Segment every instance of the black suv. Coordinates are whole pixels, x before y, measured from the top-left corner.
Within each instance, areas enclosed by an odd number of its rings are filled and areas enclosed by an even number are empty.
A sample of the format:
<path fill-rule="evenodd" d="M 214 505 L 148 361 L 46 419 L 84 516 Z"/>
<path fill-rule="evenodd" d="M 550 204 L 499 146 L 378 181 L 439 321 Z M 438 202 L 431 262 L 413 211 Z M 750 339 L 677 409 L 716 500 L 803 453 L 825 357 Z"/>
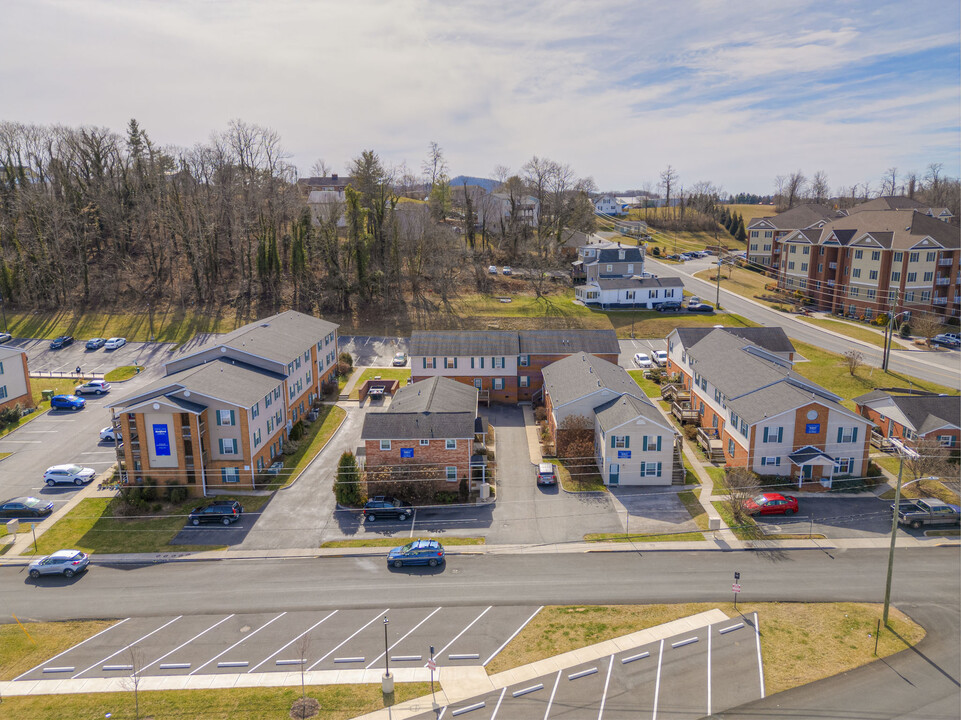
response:
<path fill-rule="evenodd" d="M 369 499 L 365 505 L 362 514 L 364 518 L 367 522 L 374 522 L 379 517 L 394 517 L 401 521 L 407 520 L 412 514 L 412 507 L 411 503 L 397 499 L 391 496 L 376 496 Z"/>
<path fill-rule="evenodd" d="M 236 501 L 216 501 L 200 507 L 190 513 L 188 520 L 192 525 L 196 526 L 202 523 L 221 523 L 224 525 L 228 525 L 240 519 L 243 509 L 240 503 Z"/>
<path fill-rule="evenodd" d="M 657 304 L 655 307 L 656 310 L 660 312 L 677 312 L 681 311 L 682 307 L 680 303 L 675 301 L 667 301 Z"/>

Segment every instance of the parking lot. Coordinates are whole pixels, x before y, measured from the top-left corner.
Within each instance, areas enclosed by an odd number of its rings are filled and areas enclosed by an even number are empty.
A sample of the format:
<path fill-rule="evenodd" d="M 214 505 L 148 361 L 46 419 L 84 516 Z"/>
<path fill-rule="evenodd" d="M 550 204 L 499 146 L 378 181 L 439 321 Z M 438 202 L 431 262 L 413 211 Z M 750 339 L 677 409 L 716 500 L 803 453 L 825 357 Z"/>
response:
<path fill-rule="evenodd" d="M 417 720 L 440 720 L 462 717 L 472 720 L 513 720 L 561 718 L 593 718 L 611 720 L 661 717 L 675 720 L 698 719 L 764 697 L 763 672 L 756 615 L 741 617 L 607 656 L 440 708 L 437 712 L 417 716 Z"/>
<path fill-rule="evenodd" d="M 72 373 L 80 366 L 82 373 L 91 373 L 104 374 L 118 367 L 136 365 L 145 367 L 151 373 L 162 374 L 162 365 L 178 352 L 174 344 L 160 343 L 130 342 L 116 350 L 86 350 L 84 346 L 85 339 L 78 339 L 70 346 L 57 350 L 50 350 L 50 340 L 14 339 L 10 344 L 27 352 L 29 369 L 33 372 Z"/>
<path fill-rule="evenodd" d="M 19 676 L 16 680 L 127 676 L 135 664 L 144 675 L 189 675 L 227 673 L 284 672 L 300 668 L 300 659 L 308 670 L 383 668 L 385 660 L 384 616 L 388 618 L 387 630 L 390 664 L 394 667 L 423 667 L 429 658 L 429 647 L 434 646 L 437 666 L 480 665 L 488 663 L 541 608 L 531 606 L 392 608 L 386 605 L 381 611 L 344 609 L 329 611 L 128 618 Z"/>
<path fill-rule="evenodd" d="M 799 512 L 792 516 L 768 515 L 755 518 L 765 534 L 820 534 L 829 539 L 868 538 L 877 538 L 891 535 L 891 500 L 882 500 L 872 495 L 866 494 L 862 497 L 839 498 L 824 493 L 799 496 Z M 924 529 L 915 531 L 902 526 L 898 532 L 918 537 L 924 536 Z"/>

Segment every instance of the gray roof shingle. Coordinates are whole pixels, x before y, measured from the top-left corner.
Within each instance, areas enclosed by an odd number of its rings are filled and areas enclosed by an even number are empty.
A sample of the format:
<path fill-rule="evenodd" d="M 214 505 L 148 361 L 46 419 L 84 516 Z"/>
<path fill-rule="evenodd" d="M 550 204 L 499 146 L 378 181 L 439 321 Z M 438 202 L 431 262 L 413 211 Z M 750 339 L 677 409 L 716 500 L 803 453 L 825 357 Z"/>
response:
<path fill-rule="evenodd" d="M 435 377 L 402 387 L 394 394 L 388 412 L 475 412 L 478 400 L 478 390 L 472 386 L 443 377 Z"/>
<path fill-rule="evenodd" d="M 611 430 L 634 420 L 639 416 L 659 425 L 666 427 L 667 423 L 660 413 L 646 397 L 642 398 L 632 395 L 624 394 L 593 409 L 602 430 L 606 433 Z"/>
<path fill-rule="evenodd" d="M 683 287 L 683 281 L 677 277 L 653 278 L 642 278 L 635 276 L 630 277 L 608 278 L 598 278 L 595 282 L 602 289 L 638 289 L 661 288 L 669 288 Z"/>
<path fill-rule="evenodd" d="M 587 353 L 580 352 L 550 364 L 543 369 L 544 387 L 555 407 L 571 402 L 591 394 L 602 388 L 611 390 L 618 394 L 624 393 L 640 397 L 642 393 L 637 384 L 622 367 Z"/>
<path fill-rule="evenodd" d="M 470 332 L 451 331 L 433 332 L 416 332 L 412 334 L 410 345 L 410 356 L 503 356 L 525 354 L 568 354 L 580 351 L 603 354 L 616 354 L 620 350 L 614 330 L 559 329 L 555 330 Z"/>
<path fill-rule="evenodd" d="M 880 390 L 876 390 L 854 399 L 856 403 L 865 405 L 878 400 L 889 398 L 896 406 L 919 434 L 924 434 L 947 425 L 961 426 L 961 395 L 900 395 Z"/>
<path fill-rule="evenodd" d="M 799 205 L 791 209 L 773 216 L 761 218 L 754 218 L 748 225 L 748 229 L 765 221 L 780 230 L 796 230 L 808 228 L 820 222 L 836 218 L 839 214 L 832 207 L 813 203 Z"/>
<path fill-rule="evenodd" d="M 615 330 L 559 329 L 561 330 L 526 330 L 518 332 L 520 353 L 537 355 L 546 354 L 565 354 L 579 352 L 595 354 L 619 354 L 619 345 Z"/>
<path fill-rule="evenodd" d="M 797 351 L 781 327 L 725 327 L 721 328 L 707 327 L 677 327 L 676 331 L 680 340 L 687 349 L 694 347 L 698 342 L 716 329 L 720 329 L 725 332 L 748 341 L 752 344 L 774 353 L 792 353 Z"/>
<path fill-rule="evenodd" d="M 362 439 L 391 439 L 472 438 L 474 434 L 478 394 L 477 388 L 443 377 L 436 377 L 406 386 L 397 392 L 386 411 L 366 414 L 361 435 Z"/>

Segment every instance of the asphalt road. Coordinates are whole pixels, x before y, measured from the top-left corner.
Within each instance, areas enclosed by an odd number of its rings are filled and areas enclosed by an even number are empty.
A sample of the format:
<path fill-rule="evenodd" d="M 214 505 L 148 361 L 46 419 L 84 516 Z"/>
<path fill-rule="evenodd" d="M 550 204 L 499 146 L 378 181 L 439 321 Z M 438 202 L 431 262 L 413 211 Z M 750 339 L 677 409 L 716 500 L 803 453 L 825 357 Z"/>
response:
<path fill-rule="evenodd" d="M 769 309 L 722 288 L 720 293 L 721 305 L 724 311 L 736 313 L 766 326 L 781 326 L 791 338 L 840 354 L 855 346 L 863 355 L 865 364 L 880 367 L 882 355 L 880 348 L 823 332 L 818 328 L 786 314 Z M 956 388 L 961 387 L 961 374 L 959 370 L 959 355 L 956 351 L 944 352 L 918 352 L 895 350 L 892 354 L 889 365 L 890 371 Z M 648 257 L 649 269 L 660 277 L 681 277 L 686 290 L 700 296 L 703 301 L 713 304 L 717 295 L 715 285 L 693 277 L 692 273 L 705 269 L 705 265 L 696 261 L 671 266 Z M 705 316 L 706 322 L 710 322 L 711 316 Z"/>

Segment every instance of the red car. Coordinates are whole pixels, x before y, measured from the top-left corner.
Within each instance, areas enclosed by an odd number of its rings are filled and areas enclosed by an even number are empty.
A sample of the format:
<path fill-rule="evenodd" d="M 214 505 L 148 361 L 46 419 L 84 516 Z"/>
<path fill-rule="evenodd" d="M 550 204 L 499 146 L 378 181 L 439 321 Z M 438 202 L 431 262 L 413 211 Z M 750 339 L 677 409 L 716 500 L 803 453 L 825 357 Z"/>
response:
<path fill-rule="evenodd" d="M 778 514 L 791 515 L 798 512 L 798 503 L 797 498 L 776 493 L 764 493 L 745 501 L 745 508 L 747 512 L 753 515 L 760 514 Z"/>

